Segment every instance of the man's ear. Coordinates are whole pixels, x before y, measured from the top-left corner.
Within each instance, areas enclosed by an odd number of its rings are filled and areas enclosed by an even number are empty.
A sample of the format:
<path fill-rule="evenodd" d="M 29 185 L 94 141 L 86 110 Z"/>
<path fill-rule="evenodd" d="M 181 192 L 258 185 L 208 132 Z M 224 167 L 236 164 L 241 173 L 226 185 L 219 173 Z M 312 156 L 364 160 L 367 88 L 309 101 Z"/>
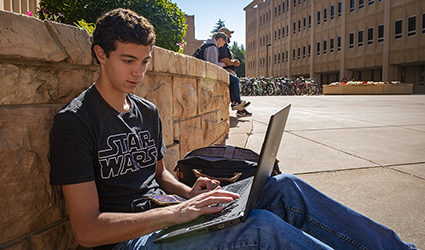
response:
<path fill-rule="evenodd" d="M 103 48 L 98 45 L 95 45 L 93 48 L 95 54 L 99 62 L 100 63 L 104 62 L 105 58 L 107 57 L 105 52 L 104 52 Z"/>

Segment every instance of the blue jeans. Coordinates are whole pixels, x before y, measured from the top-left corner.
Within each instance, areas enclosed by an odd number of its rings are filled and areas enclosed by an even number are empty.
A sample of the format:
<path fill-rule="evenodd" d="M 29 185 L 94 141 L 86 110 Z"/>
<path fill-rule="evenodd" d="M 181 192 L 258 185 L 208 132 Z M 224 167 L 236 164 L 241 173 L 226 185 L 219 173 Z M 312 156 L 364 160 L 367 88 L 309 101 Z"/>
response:
<path fill-rule="evenodd" d="M 157 236 L 158 232 L 153 233 L 134 240 L 118 244 L 114 249 L 118 250 L 129 249 L 234 249 L 298 249 L 302 250 L 309 249 L 342 249 L 346 250 L 355 249 L 383 249 L 387 250 L 396 249 L 417 249 L 415 245 L 402 242 L 400 238 L 390 229 L 373 221 L 366 217 L 331 199 L 300 179 L 290 174 L 281 174 L 270 179 L 263 191 L 261 197 L 245 222 L 225 229 L 176 240 L 170 243 L 153 244 L 152 240 Z"/>
<path fill-rule="evenodd" d="M 239 103 L 241 102 L 240 93 L 240 82 L 239 78 L 230 73 L 229 74 L 229 79 L 230 83 L 229 87 L 229 91 L 231 102 L 235 102 Z"/>

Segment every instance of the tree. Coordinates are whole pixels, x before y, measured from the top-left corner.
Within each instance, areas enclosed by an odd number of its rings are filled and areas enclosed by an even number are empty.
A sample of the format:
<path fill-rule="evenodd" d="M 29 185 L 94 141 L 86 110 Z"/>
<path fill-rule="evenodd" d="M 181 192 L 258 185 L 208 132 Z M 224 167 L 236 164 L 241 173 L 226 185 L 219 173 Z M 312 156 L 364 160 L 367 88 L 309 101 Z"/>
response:
<path fill-rule="evenodd" d="M 220 18 L 216 24 L 217 25 L 213 27 L 215 28 L 211 31 L 212 34 L 216 32 L 218 32 L 219 29 L 223 27 L 225 27 L 225 21 L 222 21 Z"/>
<path fill-rule="evenodd" d="M 240 65 L 236 70 L 236 74 L 240 77 L 244 77 L 245 75 L 245 50 L 243 45 L 240 46 L 240 49 L 239 47 L 237 43 L 238 42 L 234 42 L 231 48 L 231 51 L 234 59 L 238 59 L 239 60 L 241 64 Z"/>
<path fill-rule="evenodd" d="M 157 38 L 155 45 L 178 52 L 180 48 L 177 43 L 184 43 L 183 39 L 186 33 L 187 26 L 185 23 L 186 19 L 182 10 L 178 8 L 177 4 L 173 3 L 168 0 L 104 0 L 100 1 L 96 0 L 41 0 L 39 14 L 40 19 L 56 20 L 68 24 L 74 24 L 81 20 L 85 20 L 88 23 L 95 23 L 97 19 L 104 13 L 119 7 L 123 8 L 130 9 L 143 16 L 149 20 L 155 28 Z"/>

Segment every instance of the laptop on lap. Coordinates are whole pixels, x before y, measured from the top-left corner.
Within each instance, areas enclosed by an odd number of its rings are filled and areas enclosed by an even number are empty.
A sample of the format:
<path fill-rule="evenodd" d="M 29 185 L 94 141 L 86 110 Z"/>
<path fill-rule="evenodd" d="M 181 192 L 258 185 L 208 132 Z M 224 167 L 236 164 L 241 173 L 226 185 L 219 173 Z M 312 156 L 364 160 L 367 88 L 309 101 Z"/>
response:
<path fill-rule="evenodd" d="M 271 115 L 268 125 L 267 131 L 263 142 L 258 162 L 256 173 L 253 177 L 247 178 L 231 184 L 221 187 L 225 190 L 240 194 L 240 198 L 229 203 L 215 204 L 224 207 L 222 211 L 218 213 L 203 215 L 188 223 L 171 226 L 162 230 L 153 242 L 156 243 L 162 243 L 190 235 L 199 234 L 210 231 L 222 229 L 245 221 L 257 201 L 261 195 L 263 189 L 271 175 L 286 123 L 291 105 L 289 104 Z"/>

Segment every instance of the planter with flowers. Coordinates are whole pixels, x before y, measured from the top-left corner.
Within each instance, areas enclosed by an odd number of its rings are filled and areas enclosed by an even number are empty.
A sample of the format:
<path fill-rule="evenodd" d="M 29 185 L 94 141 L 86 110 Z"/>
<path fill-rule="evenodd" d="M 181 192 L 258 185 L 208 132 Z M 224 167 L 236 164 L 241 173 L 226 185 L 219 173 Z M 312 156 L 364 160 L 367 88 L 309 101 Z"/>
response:
<path fill-rule="evenodd" d="M 394 94 L 412 94 L 413 90 L 413 84 L 401 83 L 397 81 L 387 82 L 359 81 L 348 81 L 346 82 L 335 82 L 328 85 L 323 85 L 323 94 L 328 95 L 336 94 L 337 95 L 343 94 L 346 95 L 370 95 L 377 94 L 375 95 Z"/>

